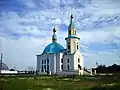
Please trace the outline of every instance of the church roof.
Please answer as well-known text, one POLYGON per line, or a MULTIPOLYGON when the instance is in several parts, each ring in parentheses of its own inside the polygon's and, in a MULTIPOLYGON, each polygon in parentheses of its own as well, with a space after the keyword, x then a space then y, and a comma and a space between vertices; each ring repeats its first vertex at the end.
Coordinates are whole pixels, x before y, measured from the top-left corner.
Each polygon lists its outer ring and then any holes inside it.
POLYGON ((52 42, 52 43, 45 47, 45 48, 43 52, 44 53, 60 53, 63 49, 64 51, 64 47, 58 43, 56 42, 52 42))
POLYGON ((66 38, 65 39, 65 40, 69 38, 76 38, 80 39, 80 38, 74 35, 70 35, 66 38))
POLYGON ((73 21, 71 22, 70 23, 68 28, 70 29, 71 28, 75 28, 75 25, 73 21))

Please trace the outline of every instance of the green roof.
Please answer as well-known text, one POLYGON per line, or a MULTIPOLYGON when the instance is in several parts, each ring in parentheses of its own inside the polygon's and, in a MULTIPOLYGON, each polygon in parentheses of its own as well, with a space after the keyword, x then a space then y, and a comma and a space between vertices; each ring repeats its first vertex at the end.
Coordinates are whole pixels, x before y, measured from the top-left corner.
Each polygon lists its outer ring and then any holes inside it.
POLYGON ((65 39, 65 40, 69 38, 75 38, 80 39, 80 38, 74 35, 70 35, 66 38, 65 39))

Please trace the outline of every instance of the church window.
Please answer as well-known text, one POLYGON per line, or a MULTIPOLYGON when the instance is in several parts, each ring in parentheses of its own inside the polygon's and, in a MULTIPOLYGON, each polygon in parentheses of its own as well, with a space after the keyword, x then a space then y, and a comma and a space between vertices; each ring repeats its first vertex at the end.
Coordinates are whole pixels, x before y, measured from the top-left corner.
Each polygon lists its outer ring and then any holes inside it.
POLYGON ((70 45, 68 45, 68 49, 70 49, 70 45))
POLYGON ((67 63, 69 63, 69 57, 67 60, 67 63))
POLYGON ((69 70, 69 65, 67 65, 67 70, 69 70))
POLYGON ((69 30, 69 36, 71 34, 71 30, 69 30))
POLYGON ((63 70, 63 65, 61 65, 61 70, 63 70))
POLYGON ((61 63, 63 63, 63 59, 61 59, 61 63))
POLYGON ((42 63, 43 65, 43 61, 42 59, 42 63))
POLYGON ((75 36, 76 34, 76 29, 75 31, 75 36))
POLYGON ((42 66, 42 72, 43 70, 43 64, 42 66))
POLYGON ((77 46, 77 51, 78 49, 78 44, 77 46))
POLYGON ((44 65, 44 68, 46 72, 46 65, 44 65))
POLYGON ((80 59, 78 57, 78 63, 80 63, 80 59))
POLYGON ((78 63, 78 69, 82 70, 81 69, 81 67, 78 63))
POLYGON ((47 71, 49 71, 49 65, 47 65, 47 71))
POLYGON ((49 64, 49 59, 47 59, 47 64, 49 64))

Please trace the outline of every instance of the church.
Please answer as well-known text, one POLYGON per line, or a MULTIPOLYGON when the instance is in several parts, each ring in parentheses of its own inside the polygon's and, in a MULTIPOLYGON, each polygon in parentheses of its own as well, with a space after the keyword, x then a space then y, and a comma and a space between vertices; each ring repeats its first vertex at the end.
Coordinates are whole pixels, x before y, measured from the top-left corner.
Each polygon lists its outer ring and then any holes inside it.
POLYGON ((84 70, 83 69, 84 66, 83 61, 83 56, 80 52, 80 45, 79 41, 80 39, 81 38, 77 37, 76 32, 77 34, 75 26, 73 14, 72 16, 71 14, 70 19, 70 23, 68 27, 68 35, 65 39, 66 43, 66 48, 64 48, 61 44, 57 42, 56 29, 54 26, 53 30, 52 41, 49 45, 48 44, 45 48, 42 54, 38 55, 36 55, 37 57, 37 70, 39 73, 40 74, 46 74, 48 73, 60 75, 83 75, 84 70))

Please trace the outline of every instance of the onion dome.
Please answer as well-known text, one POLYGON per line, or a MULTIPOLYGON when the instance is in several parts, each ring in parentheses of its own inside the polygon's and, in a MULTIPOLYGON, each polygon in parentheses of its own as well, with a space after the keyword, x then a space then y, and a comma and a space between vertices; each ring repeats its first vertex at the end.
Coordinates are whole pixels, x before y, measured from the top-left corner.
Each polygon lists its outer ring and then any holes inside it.
POLYGON ((61 44, 57 43, 57 37, 55 33, 56 32, 56 28, 54 26, 53 30, 52 43, 51 43, 45 47, 44 51, 42 52, 45 53, 58 53, 62 52, 63 49, 64 51, 64 48, 61 44))
POLYGON ((68 29, 75 28, 74 19, 73 15, 71 15, 70 23, 68 29))

